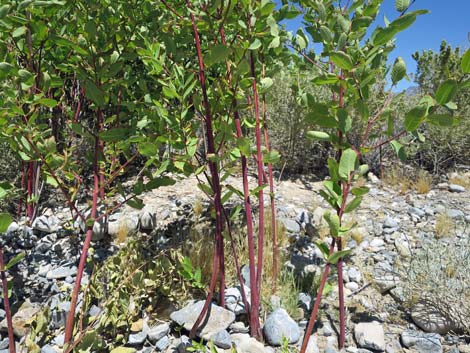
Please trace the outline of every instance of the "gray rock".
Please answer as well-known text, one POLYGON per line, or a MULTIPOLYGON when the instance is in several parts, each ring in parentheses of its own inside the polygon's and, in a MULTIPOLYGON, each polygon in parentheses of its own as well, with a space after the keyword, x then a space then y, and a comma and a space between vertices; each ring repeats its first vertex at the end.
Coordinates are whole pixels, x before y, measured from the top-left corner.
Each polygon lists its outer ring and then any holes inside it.
POLYGON ((441 337, 439 334, 431 333, 426 333, 410 330, 405 330, 401 335, 401 342, 406 348, 410 348, 414 349, 419 353, 442 353, 441 337))
POLYGON ((61 334, 57 336, 52 340, 52 343, 56 345, 60 348, 63 347, 65 338, 64 334, 61 334))
POLYGON ((170 327, 168 323, 164 323, 159 325, 158 325, 149 329, 147 335, 150 342, 154 344, 156 342, 166 335, 170 332, 170 327))
POLYGON ((249 327, 246 326, 243 322, 237 321, 230 325, 229 329, 230 329, 232 333, 248 333, 249 331, 249 327))
POLYGON ((425 211, 419 208, 415 207, 410 207, 408 211, 408 213, 412 216, 416 216, 418 218, 424 217, 426 213, 425 212, 425 211))
POLYGON ((398 221, 395 219, 390 217, 386 217, 388 218, 385 218, 383 226, 385 228, 397 228, 398 226, 398 221))
POLYGON ((47 233, 47 234, 56 232, 58 230, 60 222, 58 218, 54 216, 48 217, 44 215, 37 217, 33 222, 32 227, 34 231, 38 231, 43 233, 47 233))
POLYGON ((314 334, 310 336, 307 346, 306 351, 306 353, 320 353, 320 351, 318 345, 317 337, 314 334))
POLYGON ((134 334, 130 334, 128 340, 128 344, 132 346, 136 346, 141 345, 143 344, 147 337, 147 333, 143 331, 134 334))
POLYGON ((348 269, 347 273, 350 280, 351 281, 358 283, 360 283, 360 282, 362 278, 360 271, 356 267, 352 267, 348 269))
POLYGON ((280 218, 279 221, 283 224, 285 228, 288 233, 295 233, 293 234, 299 233, 301 229, 299 223, 294 220, 286 218, 280 218))
POLYGON ((371 248, 378 249, 384 246, 385 244, 384 240, 380 238, 374 238, 369 244, 371 248))
MULTIPOLYGON (((14 333, 17 337, 21 337, 25 336, 27 332, 29 327, 29 323, 32 319, 37 313, 40 309, 40 305, 36 303, 32 303, 27 300, 20 307, 16 313, 12 316, 13 329, 14 333)), ((0 322, 0 331, 6 331, 7 327, 6 318, 0 322)))
POLYGON ((155 347, 158 351, 162 351, 166 349, 170 344, 170 342, 168 336, 164 336, 156 342, 155 347))
POLYGON ((297 221, 301 224, 310 224, 312 218, 309 212, 305 209, 301 209, 298 213, 297 217, 297 221))
POLYGON ((248 265, 243 265, 241 268, 241 273, 244 283, 245 286, 249 288, 250 288, 250 270, 248 265))
POLYGON ((188 336, 183 335, 182 337, 181 335, 180 341, 177 345, 177 349, 178 353, 186 353, 189 351, 187 350, 190 346, 191 348, 191 342, 188 336))
POLYGON ((411 313, 411 317, 415 324, 423 330, 427 332, 442 334, 446 334, 450 331, 457 330, 457 326, 448 316, 441 313, 437 309, 423 303, 418 303, 412 308, 411 313))
MULTIPOLYGON (((197 336, 206 340, 209 340, 213 334, 225 329, 235 320, 235 314, 232 312, 226 309, 211 303, 209 307, 207 315, 201 326, 198 329, 197 336)), ((203 308, 205 300, 202 300, 188 305, 180 310, 173 312, 170 316, 173 321, 182 326, 187 330, 190 330, 196 321, 203 308)))
POLYGON ((381 324, 374 322, 363 322, 355 325, 354 334, 355 332, 355 338, 359 346, 359 347, 371 349, 379 351, 385 351, 385 343, 384 330, 381 324))
MULTIPOLYGON (((106 217, 102 217, 98 222, 94 222, 93 227, 92 241, 97 241, 101 240, 105 237, 107 230, 107 224, 105 220, 106 217)), ((75 225, 80 228, 83 233, 85 233, 87 228, 85 222, 79 216, 75 225)), ((97 217, 101 216, 106 210, 106 209, 103 205, 98 207, 97 213, 97 217)), ((91 213, 91 209, 89 207, 84 213, 85 220, 86 218, 87 220, 91 213)))
POLYGON ((312 297, 308 294, 301 292, 298 296, 298 300, 301 306, 304 310, 308 311, 311 309, 312 305, 312 297))
POLYGON ((238 333, 233 335, 232 333, 231 338, 235 345, 238 353, 267 353, 263 344, 258 341, 254 338, 250 337, 248 334, 238 333))
POLYGON ((9 341, 7 337, 5 338, 1 341, 0 342, 0 350, 7 349, 9 346, 9 341))
POLYGON ((283 336, 287 339, 290 344, 294 344, 299 340, 300 336, 300 330, 298 325, 289 315, 285 309, 279 308, 267 316, 263 329, 263 331, 267 341, 272 345, 277 346, 281 345, 283 336))
MULTIPOLYGON (((237 286, 236 287, 232 287, 225 289, 225 305, 227 309, 233 312, 237 315, 244 313, 246 313, 245 307, 242 296, 241 291, 241 287, 237 286)), ((251 295, 250 288, 245 285, 244 287, 245 295, 249 306, 251 302, 251 295)))
POLYGON ((95 316, 95 317, 101 314, 102 310, 102 309, 95 305, 93 305, 90 309, 88 313, 90 317, 91 316, 95 316))
POLYGON ((72 267, 66 266, 62 266, 55 269, 48 271, 48 272, 46 276, 47 279, 60 279, 65 278, 69 276, 75 276, 77 273, 77 267, 75 266, 70 266, 72 267))
POLYGON ((227 349, 231 348, 232 344, 232 341, 230 336, 227 330, 222 330, 211 336, 211 339, 216 346, 221 348, 223 349, 227 349))
POLYGON ((124 232, 127 234, 133 233, 137 231, 139 226, 139 218, 137 214, 124 214, 118 213, 111 216, 108 221, 108 226, 107 233, 115 238, 119 233, 124 232))
POLYGON ((57 353, 57 351, 53 348, 54 347, 48 344, 44 345, 41 349, 41 353, 57 353))
POLYGON ((464 187, 460 185, 454 184, 449 184, 448 188, 450 192, 462 193, 465 192, 465 187, 464 187))
POLYGON ((464 214, 461 210, 455 209, 448 209, 446 212, 447 216, 448 216, 453 219, 462 219, 464 218, 464 214))
POLYGON ((17 222, 12 222, 8 227, 6 233, 6 234, 8 237, 12 236, 15 232, 19 231, 20 227, 17 222))
POLYGON ((145 231, 146 230, 152 230, 156 227, 157 223, 156 218, 156 213, 151 210, 144 207, 144 208, 140 214, 140 229, 145 231))
POLYGON ((348 289, 354 292, 355 291, 359 289, 359 284, 355 282, 348 282, 350 283, 346 283, 345 286, 348 289))

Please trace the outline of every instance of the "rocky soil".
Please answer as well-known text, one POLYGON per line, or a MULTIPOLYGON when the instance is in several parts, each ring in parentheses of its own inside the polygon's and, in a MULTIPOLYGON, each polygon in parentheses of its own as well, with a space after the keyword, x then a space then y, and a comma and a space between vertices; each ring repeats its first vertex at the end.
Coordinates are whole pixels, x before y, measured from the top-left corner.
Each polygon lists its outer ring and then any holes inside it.
MULTIPOLYGON (((426 194, 418 194, 412 190, 402 193, 382 183, 371 174, 366 184, 370 189, 360 208, 345 220, 348 224, 358 223, 346 245, 354 251, 345 261, 344 276, 347 313, 347 342, 345 351, 353 353, 380 352, 394 353, 405 352, 470 352, 468 336, 458 335, 470 326, 464 307, 455 315, 426 302, 425 291, 415 293, 411 305, 406 278, 407 266, 428 241, 440 237, 449 247, 468 241, 470 221, 470 191, 458 185, 443 183, 436 185, 426 194), (444 218, 449 228, 436 232, 436 226, 444 218)), ((24 250, 28 256, 10 273, 14 283, 13 297, 15 334, 20 352, 30 328, 31 319, 41 307, 48 306, 51 312, 50 328, 58 334, 46 341, 35 338, 41 345, 41 353, 60 352, 63 345, 62 330, 69 307, 68 296, 74 282, 83 235, 75 230, 84 226, 70 221, 70 213, 65 209, 45 209, 30 227, 18 222, 11 225, 5 238, 7 257, 24 250)), ((108 221, 94 225, 94 260, 99 263, 117 251, 119 234, 123 227, 129 231, 163 234, 168 238, 185 236, 195 219, 193 209, 196 201, 205 198, 196 186, 196 180, 183 179, 174 185, 158 189, 144 196, 145 207, 140 211, 125 207, 111 216, 108 221)), ((312 293, 299 293, 299 306, 303 311, 303 318, 295 322, 280 305, 277 297, 271 298, 272 310, 264 319, 265 344, 249 337, 238 287, 226 289, 226 308, 219 307, 214 303, 204 327, 198 333, 199 337, 213 342, 217 351, 229 351, 234 346, 238 352, 277 352, 284 338, 289 342, 293 352, 301 343, 312 305, 312 293)), ((298 275, 314 274, 319 277, 324 263, 321 253, 313 242, 321 238, 328 242, 322 214, 329 208, 318 194, 322 183, 299 178, 299 180, 278 182, 276 196, 279 219, 285 226, 290 242, 288 266, 298 275)), ((179 309, 172 312, 168 321, 150 325, 145 321, 128 338, 128 352, 186 352, 191 343, 185 334, 195 320, 202 303, 197 302, 179 303, 179 309)), ((322 313, 309 342, 308 352, 337 352, 337 291, 334 286, 322 301, 322 313)), ((1 330, 0 353, 7 352, 5 312, 0 309, 1 330)), ((466 289, 459 293, 452 293, 457 303, 466 296, 470 298, 468 286, 470 279, 468 274, 466 289)), ((93 306, 93 316, 100 316, 102 308, 93 306)), ((86 284, 91 277, 89 272, 84 276, 82 284, 86 284)), ((334 285, 334 272, 330 280, 334 285)))

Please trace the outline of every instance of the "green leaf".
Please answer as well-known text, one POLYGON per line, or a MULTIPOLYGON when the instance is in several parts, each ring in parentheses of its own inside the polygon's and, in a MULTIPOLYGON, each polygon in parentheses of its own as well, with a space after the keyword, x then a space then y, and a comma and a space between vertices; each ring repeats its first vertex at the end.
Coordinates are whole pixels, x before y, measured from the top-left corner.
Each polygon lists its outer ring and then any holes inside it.
POLYGON ((206 64, 211 65, 217 63, 223 62, 227 59, 231 52, 230 48, 223 44, 218 44, 210 48, 210 49, 208 54, 205 59, 206 64))
POLYGON ((340 131, 345 134, 349 132, 352 127, 352 119, 349 115, 347 111, 344 109, 338 109, 337 113, 338 121, 338 126, 340 131))
POLYGON ((0 213, 0 233, 5 233, 12 222, 13 220, 10 214, 4 213, 0 213))
POLYGON ((263 153, 263 162, 267 164, 271 163, 272 164, 276 163, 280 160, 280 156, 279 152, 275 150, 272 150, 268 152, 270 153, 263 153))
POLYGON ((140 154, 147 157, 151 157, 156 155, 158 151, 158 146, 155 144, 151 142, 143 142, 138 145, 138 147, 140 154))
POLYGON ((334 84, 338 82, 339 80, 338 76, 334 74, 330 73, 327 74, 315 77, 312 81, 312 83, 317 85, 330 84, 334 84))
POLYGON ((236 142, 237 146, 243 155, 247 156, 251 155, 251 141, 249 138, 245 137, 239 137, 241 138, 237 138, 236 142))
POLYGON ((16 38, 21 36, 25 34, 27 30, 28 29, 24 26, 23 26, 16 28, 11 34, 13 38, 16 38))
POLYGON ((393 85, 397 84, 400 81, 405 77, 406 73, 406 65, 404 61, 401 57, 398 57, 395 62, 391 72, 391 77, 393 85))
POLYGON ((339 179, 338 168, 339 170, 339 165, 336 160, 336 159, 330 157, 327 162, 328 164, 329 175, 330 175, 332 181, 338 181, 339 179))
POLYGON ((338 67, 342 69, 349 70, 353 69, 353 63, 351 57, 347 54, 341 51, 335 51, 331 53, 330 54, 330 60, 338 67))
POLYGON ((351 190, 351 193, 356 196, 362 196, 368 193, 369 192, 369 188, 364 186, 362 187, 356 187, 351 190))
POLYGON ((451 115, 445 114, 430 114, 426 119, 426 121, 433 125, 443 127, 447 127, 455 125, 455 119, 451 115))
POLYGON ((454 80, 447 80, 440 85, 436 92, 436 101, 441 105, 443 105, 449 102, 450 102, 457 92, 458 86, 456 81, 454 80))
POLYGON ((416 130, 423 121, 427 113, 427 107, 423 105, 414 108, 409 111, 405 116, 405 120, 404 125, 406 130, 409 132, 416 130))
POLYGON ((129 130, 126 128, 119 128, 115 127, 117 128, 112 128, 108 130, 103 131, 99 133, 99 136, 103 141, 108 142, 118 142, 125 139, 127 137, 129 130))
POLYGON ((410 5, 410 0, 395 0, 395 7, 398 12, 402 12, 406 10, 410 5))
POLYGON ((25 69, 22 69, 18 70, 18 76, 21 82, 26 82, 34 77, 34 74, 25 69))
POLYGON ((355 151, 349 148, 349 149, 344 150, 341 156, 338 172, 340 178, 344 180, 349 180, 350 173, 354 171, 356 169, 357 163, 357 155, 355 151))
POLYGON ((44 98, 40 99, 36 102, 38 103, 45 106, 49 108, 53 108, 53 107, 57 106, 58 102, 54 99, 48 98, 44 98))
POLYGON ((130 207, 141 210, 144 206, 144 204, 142 200, 136 197, 134 197, 134 198, 127 201, 127 203, 130 207))
POLYGON ((340 222, 339 218, 337 214, 331 214, 331 212, 330 211, 326 211, 324 215, 324 218, 328 224, 330 229, 330 234, 335 237, 338 236, 340 227, 340 222))
POLYGON ((393 141, 391 141, 390 144, 392 147, 392 148, 401 161, 405 161, 407 158, 407 156, 404 148, 402 144, 395 140, 393 141))
POLYGON ((255 50, 261 47, 261 43, 262 44, 260 40, 256 38, 250 45, 248 48, 250 50, 255 50))
POLYGON ((461 69, 463 72, 464 73, 470 73, 470 49, 466 51, 462 57, 461 62, 461 69))
POLYGON ((307 131, 306 134, 307 138, 314 139, 312 140, 330 141, 331 139, 330 135, 327 133, 320 131, 307 131))
POLYGON ((352 249, 348 249, 348 250, 337 251, 332 254, 328 259, 328 263, 335 265, 339 260, 348 255, 352 252, 352 249))
POLYGON ((323 255, 325 259, 327 259, 329 255, 329 248, 327 244, 326 243, 319 240, 318 240, 314 242, 314 243, 321 252, 323 255))
POLYGON ((6 270, 8 270, 18 263, 24 259, 25 255, 25 253, 21 252, 16 255, 6 264, 5 269, 6 270))
POLYGON ((356 196, 351 202, 347 204, 344 210, 344 213, 348 213, 351 212, 357 208, 360 204, 362 200, 362 196, 356 196))
POLYGON ((105 102, 104 99, 104 93, 101 89, 97 87, 95 83, 88 79, 85 82, 85 96, 93 102, 99 107, 103 107, 105 102))

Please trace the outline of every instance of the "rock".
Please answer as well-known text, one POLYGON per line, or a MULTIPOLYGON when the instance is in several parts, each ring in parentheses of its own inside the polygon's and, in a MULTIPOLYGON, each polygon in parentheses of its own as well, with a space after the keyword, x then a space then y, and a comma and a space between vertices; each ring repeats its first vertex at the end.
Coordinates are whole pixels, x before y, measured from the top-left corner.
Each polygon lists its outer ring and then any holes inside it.
POLYGON ((275 295, 271 295, 270 300, 271 307, 274 311, 275 310, 281 307, 281 298, 279 296, 275 295))
POLYGON ((449 184, 448 188, 450 192, 461 193, 465 192, 465 187, 461 186, 462 185, 453 184, 449 184))
POLYGON ((59 227, 60 222, 58 218, 54 216, 48 217, 44 215, 37 217, 33 222, 32 227, 34 231, 36 231, 49 234, 57 231, 59 227))
POLYGON ((170 327, 168 323, 164 323, 150 328, 147 333, 148 339, 152 344, 154 344, 163 337, 167 335, 170 331, 170 327))
POLYGON ((7 336, 5 339, 4 337, 4 339, 0 341, 0 350, 7 349, 9 346, 9 341, 7 336))
POLYGON ((75 266, 70 267, 68 266, 61 266, 61 267, 48 271, 47 275, 46 276, 47 279, 60 279, 65 278, 69 276, 75 276, 77 273, 77 267, 75 266))
POLYGON ((301 229, 299 223, 294 220, 286 218, 279 218, 279 221, 283 224, 285 228, 288 233, 292 233, 294 234, 299 233, 301 229))
POLYGON ((89 316, 94 316, 94 317, 98 316, 102 313, 102 309, 95 305, 92 305, 91 309, 90 307, 89 313, 88 311, 89 316))
POLYGON ((300 330, 298 325, 289 315, 285 309, 279 308, 267 316, 263 329, 263 331, 267 341, 272 345, 276 346, 280 346, 282 342, 283 336, 287 339, 290 344, 294 344, 299 340, 300 336, 300 330))
POLYGON ((388 218, 385 218, 383 226, 385 228, 398 228, 398 221, 395 219, 390 217, 386 217, 388 218))
POLYGON ((140 220, 139 218, 140 224, 140 229, 146 231, 155 229, 155 228, 157 224, 156 216, 156 212, 155 212, 149 208, 144 207, 144 208, 140 214, 140 220))
POLYGON ((462 219, 464 218, 464 214, 461 210, 455 209, 448 209, 446 212, 447 216, 448 216, 453 219, 462 219))
POLYGON ((424 303, 418 303, 412 308, 411 313, 411 317, 414 323, 423 330, 427 332, 442 334, 446 334, 450 331, 457 330, 457 326, 448 316, 444 315, 434 308, 429 306, 424 303))
POLYGON ((108 223, 108 228, 107 233, 112 236, 121 240, 126 239, 128 234, 133 233, 137 231, 139 226, 139 217, 135 214, 125 215, 118 213, 110 216, 108 223))
POLYGON ((245 326, 246 325, 242 322, 238 321, 230 325, 229 329, 230 329, 232 333, 248 333, 249 331, 249 327, 245 326))
POLYGON ((54 347, 48 344, 44 345, 41 349, 41 353, 58 353, 58 351, 54 349, 54 347))
POLYGON ((299 210, 296 220, 301 224, 310 224, 312 218, 309 212, 305 209, 300 209, 302 210, 299 210))
POLYGON ((223 349, 227 349, 231 348, 232 344, 231 338, 229 333, 225 330, 222 330, 217 333, 211 336, 211 339, 216 346, 221 348, 223 349))
POLYGON ((233 335, 232 333, 231 338, 235 345, 237 349, 237 353, 267 353, 263 344, 258 341, 254 338, 251 337, 247 334, 238 333, 233 335))
POLYGON ((130 334, 128 340, 128 344, 132 346, 136 346, 141 345, 143 344, 147 337, 147 333, 143 331, 138 333, 132 334, 130 334))
MULTIPOLYGON (((18 337, 22 337, 26 335, 30 321, 36 314, 40 309, 40 305, 36 303, 30 303, 29 301, 25 301, 20 307, 17 312, 13 315, 12 319, 13 327, 14 334, 18 337)), ((0 324, 0 330, 6 333, 7 329, 7 324, 5 318, 0 324)))
POLYGON ((311 335, 308 342, 306 350, 306 353, 320 353, 320 351, 318 345, 317 338, 315 335, 311 335))
POLYGON ((352 267, 348 269, 347 273, 350 281, 358 283, 360 283, 360 282, 362 278, 361 274, 357 267, 352 267))
MULTIPOLYGON (((102 217, 98 222, 94 222, 93 227, 92 241, 97 241, 102 240, 105 236, 107 229, 107 224, 105 220, 106 217, 102 217)), ((85 233, 87 228, 85 223, 81 217, 78 218, 75 224, 76 227, 79 227, 82 232, 85 233)), ((99 217, 107 210, 103 205, 98 207, 97 213, 97 217, 99 217)), ((84 212, 83 212, 85 219, 89 218, 91 213, 91 209, 89 208, 84 212)))
POLYGON ((308 294, 301 292, 298 296, 298 300, 301 306, 304 310, 308 311, 311 309, 312 305, 312 297, 308 294))
POLYGON ((355 338, 359 346, 359 347, 371 349, 379 351, 385 351, 385 342, 384 331, 382 325, 376 322, 364 322, 356 324, 354 330, 355 334, 355 338))
POLYGON ((7 236, 10 237, 16 232, 19 231, 20 227, 17 222, 12 222, 8 227, 6 233, 7 236))
POLYGON ((168 336, 164 336, 156 342, 155 347, 158 351, 163 351, 170 345, 170 341, 168 337, 168 336))
POLYGON ((378 250, 378 249, 383 247, 385 244, 384 240, 380 238, 375 238, 370 242, 369 246, 373 249, 378 250))
MULTIPOLYGON (((225 289, 225 305, 227 309, 233 312, 237 315, 244 313, 246 313, 245 306, 242 298, 241 289, 240 285, 235 287, 232 287, 225 289)), ((249 306, 251 302, 251 295, 250 288, 245 285, 244 287, 245 295, 249 306)))
POLYGON ((419 208, 415 207, 410 207, 408 211, 408 214, 415 217, 420 218, 426 215, 425 211, 419 208))
POLYGON ((177 345, 177 349, 178 353, 186 353, 189 351, 187 350, 190 346, 191 348, 191 342, 188 336, 182 335, 180 339, 180 341, 177 345))
POLYGON ((355 282, 350 282, 345 284, 345 287, 353 292, 359 289, 359 284, 355 282))
POLYGON ((380 182, 380 179, 371 172, 368 172, 367 177, 370 182, 374 184, 376 184, 380 182))
POLYGON ((439 334, 431 333, 426 333, 410 330, 405 330, 401 335, 401 342, 406 348, 410 348, 414 349, 419 353, 442 353, 441 337, 439 334))
MULTIPOLYGON (((226 309, 211 303, 208 309, 208 316, 203 321, 197 332, 198 337, 209 340, 213 334, 225 329, 235 320, 235 314, 232 312, 226 309)), ((187 330, 191 330, 192 326, 196 321, 203 307, 205 301, 203 300, 188 305, 180 310, 173 312, 170 316, 173 321, 182 326, 187 330)))
POLYGON ((250 270, 248 265, 243 265, 241 268, 241 275, 244 282, 244 285, 249 288, 250 288, 250 270))

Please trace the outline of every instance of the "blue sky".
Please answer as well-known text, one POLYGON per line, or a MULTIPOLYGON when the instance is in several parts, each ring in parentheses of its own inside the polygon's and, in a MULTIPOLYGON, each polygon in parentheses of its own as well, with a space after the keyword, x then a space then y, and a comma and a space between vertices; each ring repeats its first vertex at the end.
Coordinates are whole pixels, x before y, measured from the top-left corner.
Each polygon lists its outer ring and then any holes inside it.
MULTIPOLYGON (((441 41, 445 40, 453 46, 459 46, 464 49, 468 49, 470 46, 469 36, 470 28, 470 0, 417 0, 411 9, 426 9, 431 12, 426 15, 418 16, 417 20, 412 26, 397 36, 396 48, 390 57, 392 63, 396 57, 400 56, 404 58, 409 73, 414 73, 416 68, 415 62, 410 56, 416 51, 431 49, 438 51, 441 41)), ((390 21, 397 17, 398 13, 394 8, 395 0, 384 0, 378 17, 377 18, 376 25, 384 26, 383 16, 385 15, 390 21)), ((288 22, 287 29, 294 31, 301 26, 301 18, 288 22)), ((403 89, 414 83, 403 81, 398 88, 403 89)))

